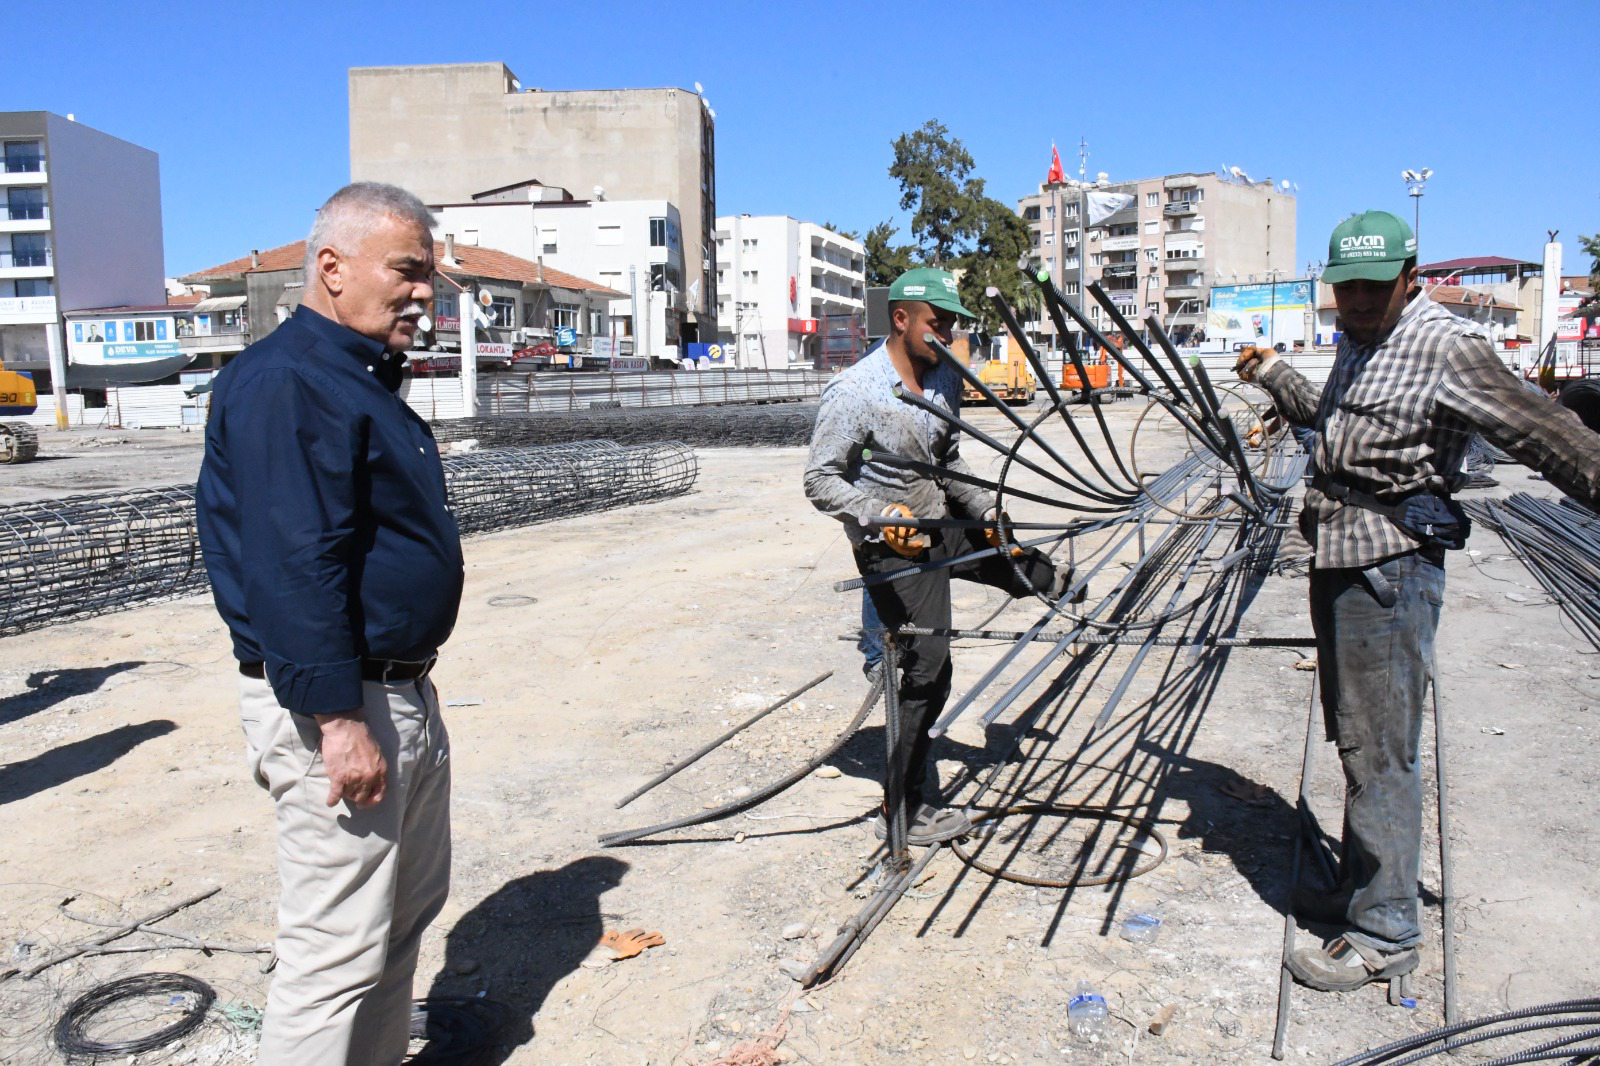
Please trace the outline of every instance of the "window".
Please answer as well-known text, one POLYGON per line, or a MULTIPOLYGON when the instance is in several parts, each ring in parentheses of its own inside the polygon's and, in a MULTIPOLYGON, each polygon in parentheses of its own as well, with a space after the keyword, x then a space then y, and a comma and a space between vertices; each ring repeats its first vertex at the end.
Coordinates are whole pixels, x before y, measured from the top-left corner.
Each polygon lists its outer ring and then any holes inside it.
POLYGON ((1145 197, 1145 206, 1150 207, 1154 207, 1159 206, 1159 193, 1155 191, 1148 191, 1145 197))
POLYGON ((1156 247, 1147 247, 1145 250, 1147 262, 1153 264, 1157 262, 1158 256, 1156 247))
POLYGON ((579 326, 580 309, 578 305, 557 303, 552 306, 551 321, 552 328, 577 330, 579 326))
POLYGON ((558 253, 558 231, 554 228, 545 228, 540 230, 541 240, 541 255, 553 255, 558 253))
POLYGON ((681 291, 681 278, 678 268, 669 264, 663 264, 657 263, 650 266, 650 291, 681 291))
POLYGON ((719 286, 726 283, 726 272, 719 268, 716 273, 716 279, 719 286))
POLYGON ((742 272, 742 280, 748 284, 758 284, 759 270, 746 270, 742 272))
POLYGON ((1046 219, 1050 220, 1054 220, 1056 216, 1056 208, 1054 204, 1046 205, 1045 214, 1046 219))
POLYGON ((605 330, 605 312, 602 310, 591 310, 589 313, 589 331, 591 336, 599 336, 604 334, 605 330))
POLYGON ((43 168, 43 158, 41 142, 35 141, 7 141, 4 146, 4 172, 40 172, 43 168))
POLYGON ((662 217, 654 217, 649 220, 649 243, 651 247, 665 247, 667 242, 666 235, 666 219, 662 217))
POLYGON ((744 238, 742 241, 742 250, 746 253, 750 253, 756 251, 758 246, 758 239, 754 238, 744 238))
POLYGON ((516 306, 514 298, 493 296, 487 313, 493 327, 499 329, 510 329, 516 327, 516 306))
POLYGON ((1144 232, 1147 234, 1154 234, 1158 232, 1159 220, 1155 219, 1151 219, 1144 222, 1144 232))
POLYGON ((8 216, 10 220, 41 219, 46 218, 45 209, 44 188, 36 187, 18 187, 9 189, 7 193, 8 216))
POLYGON ((1065 295, 1074 296, 1079 295, 1079 283, 1075 281, 1065 282, 1063 287, 1065 295))
POLYGON ((1040 217, 1040 207, 1037 205, 1032 205, 1025 208, 1022 216, 1025 221, 1037 221, 1040 217))
MULTIPOLYGON (((134 340, 142 342, 157 340, 157 323, 149 320, 137 320, 133 323, 135 330, 134 340)), ((164 335, 159 339, 165 339, 164 335)), ((165 333, 164 329, 160 332, 165 333)))
POLYGON ((1092 253, 1091 260, 1091 266, 1100 266, 1104 265, 1105 257, 1103 253, 1092 253))
POLYGON ((1055 267, 1055 261, 1054 257, 1046 257, 1044 260, 1044 267, 1047 272, 1053 274, 1055 267))
POLYGON ((1079 214, 1079 205, 1077 201, 1073 201, 1064 205, 1064 217, 1069 218, 1076 218, 1079 214))
POLYGON ((1054 231, 1047 231, 1044 235, 1043 244, 1046 246, 1053 246, 1054 242, 1054 231))
POLYGON ((50 265, 47 240, 45 234, 14 234, 11 239, 11 261, 7 263, 0 259, 0 265, 20 267, 45 267, 50 265))
POLYGON ((621 224, 599 224, 596 229, 596 244, 602 246, 617 246, 623 243, 621 224))
POLYGON ((47 297, 53 295, 53 283, 51 279, 16 279, 14 283, 15 295, 19 297, 47 297))

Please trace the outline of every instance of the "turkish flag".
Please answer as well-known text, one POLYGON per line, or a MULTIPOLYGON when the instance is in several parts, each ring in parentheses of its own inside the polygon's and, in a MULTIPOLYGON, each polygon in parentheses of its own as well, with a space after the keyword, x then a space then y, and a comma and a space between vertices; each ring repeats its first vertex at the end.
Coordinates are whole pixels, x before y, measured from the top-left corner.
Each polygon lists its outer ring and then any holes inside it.
POLYGON ((1055 145, 1052 145, 1052 161, 1045 184, 1057 184, 1064 183, 1066 179, 1058 151, 1055 145))

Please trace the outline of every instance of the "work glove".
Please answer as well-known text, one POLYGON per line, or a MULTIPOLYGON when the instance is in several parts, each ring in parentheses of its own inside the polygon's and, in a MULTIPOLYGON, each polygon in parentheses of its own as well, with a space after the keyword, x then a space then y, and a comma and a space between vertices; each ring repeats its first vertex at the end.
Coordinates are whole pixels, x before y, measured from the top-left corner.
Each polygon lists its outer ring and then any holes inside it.
MULTIPOLYGON (((990 546, 996 549, 1000 549, 1003 543, 1001 532, 1001 525, 1009 525, 1009 516, 1002 510, 991 508, 984 517, 989 524, 984 530, 985 537, 990 546)), ((1010 548, 1010 555, 1014 558, 1020 557, 1024 554, 1023 549, 1013 543, 1010 548)))
POLYGON ((1248 346, 1241 351, 1240 356, 1233 369, 1235 373, 1243 382, 1254 382, 1265 361, 1275 356, 1276 352, 1271 347, 1248 346))
MULTIPOLYGON (((882 528, 883 540, 892 550, 906 558, 913 558, 926 550, 930 544, 928 537, 922 534, 915 527, 901 526, 887 526, 882 528)), ((905 505, 896 503, 886 506, 881 513, 883 517, 913 519, 917 516, 905 505)))

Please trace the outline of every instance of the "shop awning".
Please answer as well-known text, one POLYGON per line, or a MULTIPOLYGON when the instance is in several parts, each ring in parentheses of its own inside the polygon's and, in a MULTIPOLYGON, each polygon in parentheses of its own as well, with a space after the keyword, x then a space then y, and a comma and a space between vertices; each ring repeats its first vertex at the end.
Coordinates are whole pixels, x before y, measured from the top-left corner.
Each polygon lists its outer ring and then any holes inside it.
POLYGON ((235 310, 243 306, 249 297, 242 295, 209 298, 201 301, 192 308, 192 313, 215 313, 235 310))

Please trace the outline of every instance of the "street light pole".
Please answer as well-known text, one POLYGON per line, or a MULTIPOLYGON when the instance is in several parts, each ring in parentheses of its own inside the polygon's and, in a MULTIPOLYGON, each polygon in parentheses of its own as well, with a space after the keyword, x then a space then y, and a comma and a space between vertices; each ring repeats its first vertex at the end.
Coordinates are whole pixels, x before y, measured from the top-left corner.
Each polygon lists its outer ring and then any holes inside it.
POLYGON ((1425 192, 1426 183, 1433 173, 1428 167, 1417 170, 1408 169, 1402 172, 1402 177, 1408 188, 1408 193, 1414 200, 1414 235, 1418 240, 1420 250, 1420 205, 1421 199, 1425 192))

